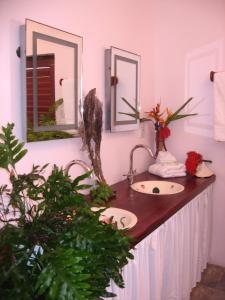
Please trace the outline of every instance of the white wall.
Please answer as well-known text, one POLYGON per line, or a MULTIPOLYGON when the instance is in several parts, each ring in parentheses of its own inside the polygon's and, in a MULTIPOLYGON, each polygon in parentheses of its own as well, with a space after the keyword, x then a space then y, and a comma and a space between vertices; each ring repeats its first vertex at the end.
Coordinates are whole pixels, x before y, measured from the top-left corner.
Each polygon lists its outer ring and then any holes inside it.
POLYGON ((213 160, 212 168, 217 176, 214 192, 213 207, 213 242, 211 256, 211 262, 223 265, 225 266, 225 239, 224 235, 225 221, 225 187, 224 183, 225 177, 225 143, 220 143, 213 140, 212 120, 213 110, 213 84, 209 79, 209 74, 211 70, 218 71, 225 70, 225 47, 224 43, 225 35, 225 0, 158 0, 152 2, 151 10, 154 17, 154 39, 153 43, 154 51, 154 99, 158 100, 161 96, 162 103, 174 110, 180 106, 188 97, 194 96, 193 104, 197 106, 192 111, 199 113, 198 117, 187 122, 179 121, 172 123, 170 127, 172 133, 167 144, 170 151, 182 161, 186 159, 186 151, 193 150, 200 152, 205 158, 213 160))
MULTIPOLYGON (((97 88, 97 95, 104 105, 104 51, 111 46, 122 48, 140 54, 142 58, 141 81, 141 96, 144 105, 146 100, 151 98, 152 89, 151 43, 146 41, 146 37, 150 35, 148 23, 148 5, 146 0, 105 1, 97 0, 78 1, 70 0, 62 1, 56 0, 33 0, 29 1, 23 0, 0 0, 1 56, 1 90, 2 102, 0 116, 0 125, 5 125, 8 121, 16 123, 16 135, 22 137, 21 118, 21 96, 20 61, 15 52, 19 44, 19 26, 24 24, 25 17, 78 35, 83 36, 83 84, 84 96, 92 88, 97 88)), ((106 178, 109 183, 120 181, 128 170, 129 154, 130 149, 137 143, 145 143, 149 144, 150 138, 148 134, 143 137, 142 131, 112 133, 107 132, 103 134, 102 157, 103 170, 106 178)), ((81 145, 81 139, 72 139, 30 143, 26 145, 29 151, 27 156, 19 166, 20 171, 26 171, 30 169, 32 164, 54 163, 64 166, 72 159, 83 159, 89 163, 88 155, 80 151, 81 145)), ((142 149, 135 154, 135 159, 138 171, 146 169, 149 162, 148 155, 142 149)), ((75 175, 80 172, 79 167, 74 167, 70 172, 75 175)))

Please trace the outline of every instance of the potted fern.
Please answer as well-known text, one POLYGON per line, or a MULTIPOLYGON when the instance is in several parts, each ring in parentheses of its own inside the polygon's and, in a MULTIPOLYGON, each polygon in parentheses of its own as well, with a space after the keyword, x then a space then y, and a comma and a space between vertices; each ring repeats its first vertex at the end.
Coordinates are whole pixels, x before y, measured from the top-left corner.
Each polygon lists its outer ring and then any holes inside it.
POLYGON ((6 300, 10 299, 25 300, 31 299, 84 300, 94 300, 116 296, 106 290, 111 279, 120 287, 124 286, 121 270, 133 256, 129 253, 131 239, 125 235, 125 230, 119 230, 112 224, 106 224, 99 221, 100 212, 93 212, 80 190, 88 187, 80 182, 91 174, 87 173, 74 179, 65 173, 63 169, 55 165, 47 179, 43 174, 47 166, 33 166, 31 171, 26 174, 18 174, 16 167, 17 162, 21 160, 27 152, 24 148, 24 144, 19 142, 13 134, 13 124, 8 124, 0 134, 0 167, 9 173, 9 184, 2 184, 0 188, 0 293, 0 298, 6 300))

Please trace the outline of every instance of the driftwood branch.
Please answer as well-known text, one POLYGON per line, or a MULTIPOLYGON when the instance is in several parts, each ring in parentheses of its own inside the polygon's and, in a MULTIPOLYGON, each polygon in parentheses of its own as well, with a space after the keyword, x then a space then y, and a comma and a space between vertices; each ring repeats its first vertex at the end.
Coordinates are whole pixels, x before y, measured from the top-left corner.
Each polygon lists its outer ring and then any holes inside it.
POLYGON ((94 172, 97 178, 100 182, 106 183, 102 170, 100 153, 102 134, 102 104, 96 96, 96 89, 91 89, 85 98, 83 108, 83 123, 80 130, 81 135, 83 142, 83 149, 86 149, 88 151, 94 172))

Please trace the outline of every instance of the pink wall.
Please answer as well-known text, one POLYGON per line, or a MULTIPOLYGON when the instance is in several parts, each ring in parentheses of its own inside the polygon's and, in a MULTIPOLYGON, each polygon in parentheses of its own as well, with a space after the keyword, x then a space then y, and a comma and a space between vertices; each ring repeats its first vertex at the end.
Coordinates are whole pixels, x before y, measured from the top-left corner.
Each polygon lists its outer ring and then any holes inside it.
POLYGON ((180 122, 171 124, 172 135, 168 141, 168 149, 183 162, 186 156, 186 152, 190 150, 196 150, 203 154, 205 158, 213 160, 212 168, 217 176, 214 190, 213 209, 213 240, 211 256, 211 262, 223 265, 225 266, 225 239, 224 235, 225 221, 225 187, 224 183, 225 177, 225 143, 220 143, 213 140, 212 135, 212 123, 211 125, 213 102, 213 84, 209 79, 209 73, 212 69, 217 70, 225 70, 225 66, 224 62, 225 54, 224 40, 225 36, 225 0, 167 0, 152 1, 151 9, 154 17, 153 21, 154 25, 154 38, 153 42, 154 52, 154 99, 158 99, 161 97, 163 103, 167 106, 173 109, 178 108, 189 96, 195 96, 193 102, 197 104, 193 112, 198 112, 200 116, 196 119, 188 122, 180 122), (208 116, 201 116, 207 111, 208 116))
MULTIPOLYGON (((0 0, 1 56, 1 69, 3 73, 1 83, 1 91, 2 101, 0 117, 0 125, 4 125, 9 121, 16 123, 16 131, 18 136, 22 136, 21 127, 21 112, 20 61, 14 52, 19 44, 19 26, 24 24, 26 17, 78 35, 83 36, 83 85, 84 95, 92 88, 97 88, 97 94, 104 105, 104 51, 111 46, 122 48, 140 54, 142 58, 141 81, 141 99, 149 99, 152 91, 151 84, 152 69, 151 56, 151 42, 146 43, 146 37, 150 32, 148 24, 148 8, 146 0, 105 1, 95 0, 80 1, 68 0, 64 1, 58 0, 34 0, 28 1, 0 0)), ((129 154, 130 149, 137 143, 149 143, 149 135, 143 136, 141 131, 134 132, 112 133, 105 132, 103 136, 102 151, 103 168, 106 179, 110 183, 120 181, 128 170, 129 154)), ((89 163, 86 153, 80 152, 81 139, 72 139, 30 143, 26 145, 29 151, 27 156, 19 166, 21 170, 29 170, 32 164, 54 163, 65 166, 71 159, 82 159, 89 163)), ((148 155, 142 149, 135 154, 138 171, 144 170, 149 163, 148 155)), ((79 167, 74 167, 70 172, 75 175, 80 172, 79 167)))
MULTIPOLYGON (((124 49, 136 52, 142 56, 141 81, 141 94, 143 111, 150 109, 155 101, 161 97, 163 103, 172 109, 178 108, 188 95, 187 83, 192 79, 191 73, 187 73, 187 63, 190 55, 199 49, 203 49, 224 39, 225 23, 225 0, 116 0, 112 1, 92 0, 59 0, 19 0, 0 0, 1 51, 0 62, 2 74, 0 84, 2 102, 0 116, 0 125, 4 125, 9 121, 16 122, 16 134, 22 136, 21 119, 20 61, 14 53, 19 43, 19 27, 28 18, 83 36, 84 42, 83 62, 84 94, 95 86, 99 97, 104 104, 104 50, 112 45, 124 49)), ((225 194, 224 180, 225 176, 225 144, 216 142, 209 136, 205 135, 195 128, 193 134, 193 129, 181 121, 171 125, 172 135, 168 143, 168 147, 182 162, 185 158, 186 152, 191 149, 201 152, 205 157, 213 160, 213 168, 217 176, 214 193, 214 200, 213 244, 211 261, 225 266, 225 242, 223 231, 225 227, 225 196, 220 196, 225 194)), ((149 133, 150 125, 146 124, 143 129, 135 132, 112 133, 106 132, 103 135, 102 156, 104 173, 109 183, 113 183, 122 179, 128 168, 128 157, 130 149, 137 143, 151 143, 152 137, 149 133)), ((68 161, 78 158, 88 162, 87 154, 80 152, 81 143, 80 139, 70 139, 32 143, 26 145, 29 151, 28 155, 19 166, 21 171, 29 170, 32 164, 54 163, 65 166, 68 161)), ((134 154, 138 172, 146 169, 149 163, 147 153, 140 151, 134 154)), ((208 81, 197 92, 193 86, 190 92, 202 95, 207 99, 205 106, 209 107, 209 90, 213 88, 208 81)), ((206 63, 200 62, 200 70, 210 66, 210 58, 206 58, 206 63)), ((224 61, 220 42, 218 46, 219 60, 224 61)), ((74 167, 73 174, 77 175, 80 171, 74 167)), ((201 106, 195 109, 200 113, 203 108, 201 106)), ((202 71, 196 80, 201 81, 202 71)), ((6 178, 1 174, 1 181, 6 178)))

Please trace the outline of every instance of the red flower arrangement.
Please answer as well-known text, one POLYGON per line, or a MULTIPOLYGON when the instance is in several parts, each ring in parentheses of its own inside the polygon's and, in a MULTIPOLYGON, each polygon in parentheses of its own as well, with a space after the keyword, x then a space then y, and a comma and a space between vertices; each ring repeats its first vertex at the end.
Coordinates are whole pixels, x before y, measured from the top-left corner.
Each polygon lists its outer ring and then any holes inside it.
POLYGON ((124 114, 134 118, 140 120, 140 122, 150 121, 153 122, 155 128, 156 136, 156 150, 155 157, 157 157, 159 151, 163 150, 167 151, 165 144, 165 139, 167 139, 170 135, 170 130, 168 126, 172 121, 174 121, 191 116, 197 115, 195 114, 197 113, 191 114, 180 114, 180 113, 190 102, 194 98, 190 98, 180 107, 175 112, 171 112, 168 108, 163 111, 161 111, 161 105, 159 102, 151 111, 145 112, 145 117, 141 117, 140 112, 134 107, 124 98, 122 96, 122 99, 130 108, 133 112, 131 113, 127 113, 121 112, 119 113, 124 114))
POLYGON ((165 139, 169 137, 170 135, 170 130, 167 126, 165 127, 160 128, 159 133, 159 135, 161 139, 165 139))
POLYGON ((185 162, 186 169, 188 174, 191 174, 189 175, 194 176, 196 172, 198 165, 203 161, 202 156, 202 155, 194 151, 191 151, 187 153, 187 157, 188 156, 185 162))
POLYGON ((203 162, 207 162, 212 163, 212 161, 211 160, 207 160, 203 159, 202 155, 194 151, 191 151, 187 153, 187 158, 185 162, 186 170, 189 175, 193 176, 195 175, 199 164, 203 162))
POLYGON ((155 120, 153 121, 154 123, 156 132, 158 132, 158 138, 162 139, 163 140, 169 137, 170 135, 170 130, 167 125, 170 123, 168 121, 172 114, 167 108, 166 111, 166 117, 163 117, 163 116, 165 112, 161 112, 160 105, 160 103, 158 103, 150 112, 146 112, 147 117, 146 118, 145 120, 155 120))
POLYGON ((173 121, 190 116, 195 115, 197 114, 180 114, 180 111, 193 99, 191 98, 190 98, 176 111, 173 113, 167 108, 166 110, 161 112, 161 106, 159 102, 151 111, 147 112, 146 113, 146 117, 140 120, 146 121, 149 120, 153 121, 155 127, 156 135, 156 150, 155 157, 157 157, 158 153, 158 152, 163 150, 167 151, 165 144, 165 140, 169 137, 171 133, 169 128, 168 125, 173 121))

